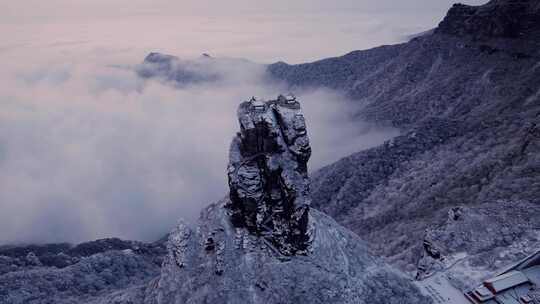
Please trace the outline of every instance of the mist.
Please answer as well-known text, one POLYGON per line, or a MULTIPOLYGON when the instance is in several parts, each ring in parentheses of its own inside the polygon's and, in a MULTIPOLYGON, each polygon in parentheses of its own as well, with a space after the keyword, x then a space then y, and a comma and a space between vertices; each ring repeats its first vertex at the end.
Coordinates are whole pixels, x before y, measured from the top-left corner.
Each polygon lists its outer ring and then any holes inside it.
MULTIPOLYGON (((204 51, 217 58, 236 57, 267 63, 283 60, 289 63, 305 62, 384 44, 403 42, 408 35, 434 28, 453 1, 443 0, 405 3, 339 0, 331 5, 324 1, 268 2, 263 4, 240 0, 225 4, 196 1, 79 1, 55 0, 46 3, 32 0, 20 2, 7 2, 0 14, 0 63, 0 224, 0 243, 82 241, 104 237, 116 237, 149 241, 163 236, 180 217, 194 222, 201 208, 227 195, 225 172, 229 142, 239 127, 235 117, 238 104, 254 95, 269 99, 287 91, 283 86, 262 82, 262 65, 228 62, 215 66, 195 65, 227 76, 216 82, 196 83, 180 86, 158 80, 142 80, 132 69, 151 51, 167 53, 187 59, 196 58, 204 51)), ((398 134, 397 130, 381 129, 348 117, 357 110, 355 104, 336 91, 317 90, 295 92, 304 109, 313 150, 309 166, 311 172, 344 156, 377 145, 398 134)), ((470 0, 470 4, 480 4, 486 0, 470 0)))
MULTIPOLYGON (((201 208, 227 195, 226 167, 229 142, 238 130, 236 111, 238 104, 254 95, 274 99, 284 88, 263 83, 261 68, 220 65, 220 71, 232 71, 220 81, 178 87, 162 81, 140 79, 129 65, 114 65, 115 58, 96 55, 79 61, 75 58, 60 58, 53 62, 37 59, 23 63, 18 62, 6 65, 0 75, 4 88, 0 96, 0 228, 0 243, 81 241, 104 237, 117 237, 149 241, 163 236, 180 216, 193 222, 201 208)), ((303 106, 314 153, 309 165, 313 170, 358 150, 379 144, 397 134, 397 130, 381 130, 348 118, 353 105, 338 93, 320 89, 296 93, 303 106)))

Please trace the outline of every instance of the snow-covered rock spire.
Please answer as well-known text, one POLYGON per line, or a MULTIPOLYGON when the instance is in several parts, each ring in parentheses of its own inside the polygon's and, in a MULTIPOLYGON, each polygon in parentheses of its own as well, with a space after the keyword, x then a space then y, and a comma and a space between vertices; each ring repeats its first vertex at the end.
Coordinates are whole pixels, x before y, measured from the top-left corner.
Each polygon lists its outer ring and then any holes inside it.
POLYGON ((230 192, 230 203, 226 205, 232 223, 237 227, 245 228, 251 233, 264 238, 283 254, 288 255, 305 253, 309 246, 310 235, 309 222, 309 181, 307 171, 307 165, 311 152, 304 119, 299 102, 294 95, 285 96, 281 95, 275 100, 264 101, 254 97, 249 101, 241 103, 238 110, 238 117, 240 125, 240 131, 233 140, 230 149, 228 172, 230 192))

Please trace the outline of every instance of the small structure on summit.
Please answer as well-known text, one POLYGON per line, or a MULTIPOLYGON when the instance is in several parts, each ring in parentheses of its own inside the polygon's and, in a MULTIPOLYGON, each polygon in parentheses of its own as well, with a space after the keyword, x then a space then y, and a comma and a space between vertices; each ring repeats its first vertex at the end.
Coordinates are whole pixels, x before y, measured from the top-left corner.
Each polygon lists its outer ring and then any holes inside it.
POLYGON ((299 103, 293 95, 287 96, 280 95, 276 100, 263 101, 254 97, 249 101, 241 103, 237 113, 240 125, 240 131, 231 142, 228 170, 228 176, 230 192, 230 202, 226 206, 233 226, 245 228, 251 233, 265 239, 283 255, 306 254, 310 241, 309 216, 309 181, 307 171, 307 165, 311 152, 304 117, 299 103))

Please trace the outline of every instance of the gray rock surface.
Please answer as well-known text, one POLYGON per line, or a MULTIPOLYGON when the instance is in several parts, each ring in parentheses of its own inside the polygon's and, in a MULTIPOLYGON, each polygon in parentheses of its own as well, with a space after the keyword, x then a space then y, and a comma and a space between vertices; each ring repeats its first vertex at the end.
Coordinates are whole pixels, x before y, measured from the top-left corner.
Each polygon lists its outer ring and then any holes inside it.
POLYGON ((241 130, 232 141, 228 168, 230 197, 203 210, 197 227, 193 229, 181 222, 169 236, 168 253, 163 264, 160 278, 147 296, 160 304, 199 303, 381 303, 430 303, 409 280, 370 253, 366 245, 353 233, 342 227, 329 217, 317 211, 309 209, 309 182, 307 174, 307 163, 311 153, 305 124, 299 103, 293 96, 286 97, 279 95, 278 99, 264 102, 254 98, 239 105, 238 116, 241 130))
POLYGON ((264 238, 255 236, 242 228, 237 228, 232 225, 224 206, 230 202, 226 199, 218 204, 211 205, 203 211, 198 226, 194 230, 181 223, 169 236, 169 252, 163 265, 160 279, 151 293, 156 299, 155 303, 165 304, 174 303, 356 303, 430 303, 428 299, 424 298, 410 281, 370 253, 366 244, 354 234, 339 225, 329 217, 315 210, 310 210, 310 220, 314 229, 312 248, 309 254, 303 255, 286 256, 272 248, 264 238), (213 237, 216 246, 211 248, 206 247, 208 237, 213 237))
POLYGON ((309 181, 307 171, 307 163, 311 154, 304 116, 301 111, 300 104, 293 95, 287 97, 280 95, 276 100, 264 101, 253 99, 240 104, 238 111, 240 131, 232 141, 229 154, 228 176, 230 192, 230 203, 227 207, 234 225, 240 228, 246 228, 255 235, 264 237, 283 254, 307 253, 310 240, 310 229, 308 220, 309 206, 309 181))

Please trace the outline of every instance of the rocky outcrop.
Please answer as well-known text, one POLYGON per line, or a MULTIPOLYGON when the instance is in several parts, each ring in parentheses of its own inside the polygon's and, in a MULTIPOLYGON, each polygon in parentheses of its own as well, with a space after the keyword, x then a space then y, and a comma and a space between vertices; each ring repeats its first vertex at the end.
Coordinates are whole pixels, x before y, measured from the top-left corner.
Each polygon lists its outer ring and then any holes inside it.
POLYGON ((299 103, 293 95, 287 97, 280 95, 277 99, 264 102, 254 98, 250 101, 242 103, 237 111, 241 130, 233 140, 230 149, 228 176, 230 191, 230 202, 227 206, 232 222, 237 228, 247 228, 252 234, 264 237, 283 254, 305 253, 309 245, 310 234, 309 221, 309 181, 307 173, 307 165, 311 152, 304 119, 299 103))
POLYGON ((287 256, 278 251, 263 237, 252 234, 248 229, 235 227, 231 222, 224 206, 230 203, 228 198, 203 210, 196 228, 192 228, 181 222, 169 236, 169 252, 163 265, 160 278, 147 298, 155 299, 155 303, 165 304, 174 303, 213 303, 248 304, 252 303, 277 304, 303 304, 332 303, 347 304, 430 303, 406 277, 392 270, 383 262, 370 253, 365 243, 354 234, 339 225, 329 217, 313 209, 309 213, 309 220, 314 230, 310 253, 303 255, 287 256))
POLYGON ((265 102, 255 99, 241 104, 238 111, 241 130, 231 144, 228 170, 230 197, 203 210, 195 230, 181 221, 169 236, 168 253, 163 265, 161 275, 148 297, 161 304, 176 303, 266 303, 311 303, 429 303, 407 279, 370 253, 363 241, 324 214, 309 208, 309 181, 307 173, 307 162, 311 153, 305 123, 298 101, 292 96, 279 98, 265 102))

